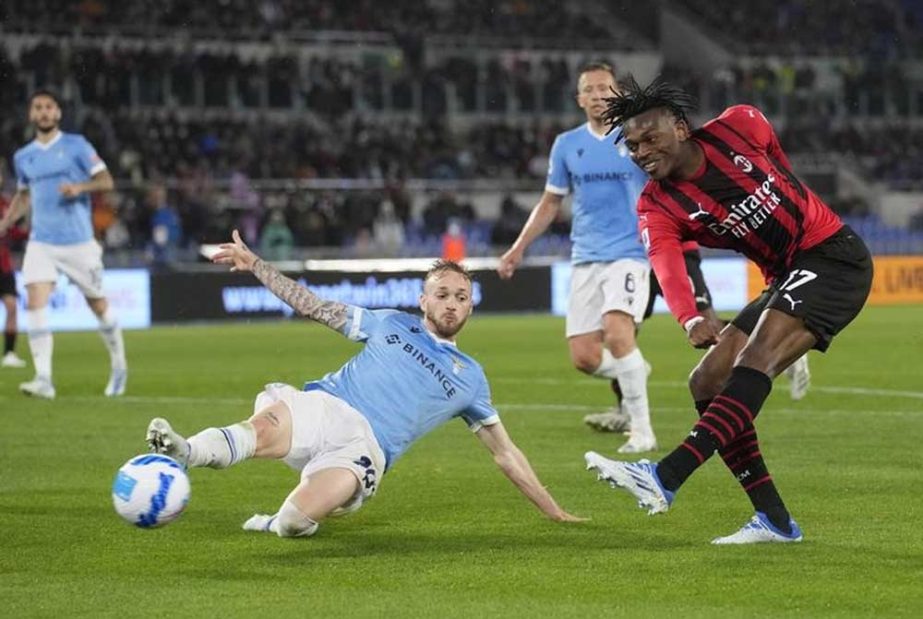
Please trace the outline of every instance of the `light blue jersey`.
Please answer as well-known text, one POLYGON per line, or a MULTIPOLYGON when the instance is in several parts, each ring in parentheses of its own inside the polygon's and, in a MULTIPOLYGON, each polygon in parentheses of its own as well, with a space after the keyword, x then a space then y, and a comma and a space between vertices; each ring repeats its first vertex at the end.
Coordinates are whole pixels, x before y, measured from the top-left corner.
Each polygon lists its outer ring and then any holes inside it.
POLYGON ((551 151, 548 174, 545 191, 563 196, 573 191, 571 240, 573 263, 608 262, 624 258, 647 259, 639 237, 636 204, 644 186, 648 180, 647 175, 631 161, 625 146, 613 146, 618 133, 600 137, 592 132, 588 123, 557 136, 551 151))
POLYGON ((337 371, 305 386, 305 390, 320 389, 346 402, 366 417, 385 455, 387 469, 420 437, 452 418, 461 417, 472 430, 498 422, 500 418, 491 403, 489 386, 481 366, 471 357, 459 351, 454 344, 437 339, 425 327, 420 317, 394 310, 371 310, 350 306, 344 334, 352 340, 366 343, 365 348, 337 371))
POLYGON ((35 140, 18 150, 14 156, 14 163, 19 189, 28 189, 30 196, 32 214, 30 240, 56 245, 69 245, 87 242, 93 239, 90 196, 87 192, 74 199, 65 198, 59 191, 60 185, 67 183, 81 183, 89 181, 94 175, 106 169, 105 164, 88 141, 81 135, 60 132, 50 143, 42 144, 35 140))

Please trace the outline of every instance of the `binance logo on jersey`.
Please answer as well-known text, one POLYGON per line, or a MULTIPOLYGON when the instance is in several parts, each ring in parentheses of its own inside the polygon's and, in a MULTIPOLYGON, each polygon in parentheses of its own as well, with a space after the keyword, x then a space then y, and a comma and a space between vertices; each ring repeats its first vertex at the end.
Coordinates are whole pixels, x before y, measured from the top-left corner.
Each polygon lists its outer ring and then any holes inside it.
MULTIPOLYGON (((442 388, 447 399, 451 398, 457 393, 457 389, 455 385, 440 367, 437 366, 434 358, 428 355, 410 343, 405 343, 402 348, 403 351, 411 355, 413 359, 432 375, 442 388)), ((453 374, 456 361, 453 356, 453 374)))
POLYGON ((386 335, 385 341, 389 344, 393 344, 400 343, 401 339, 400 338, 397 334, 391 334, 387 336, 386 335))
POLYGON ((571 174, 571 181, 576 185, 583 183, 608 182, 616 181, 621 182, 631 180, 632 176, 631 172, 613 171, 607 171, 603 172, 596 172, 580 174, 571 174))

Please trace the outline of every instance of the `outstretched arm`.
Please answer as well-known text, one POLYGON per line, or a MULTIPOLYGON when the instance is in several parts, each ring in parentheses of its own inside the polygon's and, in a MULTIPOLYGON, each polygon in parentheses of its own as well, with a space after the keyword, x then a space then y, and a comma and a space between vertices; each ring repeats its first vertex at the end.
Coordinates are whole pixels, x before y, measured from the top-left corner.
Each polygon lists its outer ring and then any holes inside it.
POLYGON ((563 201, 563 196, 546 190, 540 200, 533 209, 527 221, 524 225, 517 239, 513 244, 502 256, 497 270, 502 279, 510 279, 523 259, 526 250, 536 238, 542 235, 555 219, 563 201))
POLYGON ((478 437, 492 454, 495 462, 512 483, 550 519, 560 522, 580 522, 587 519, 573 516, 560 507, 539 480, 525 456, 511 440, 502 423, 498 422, 490 425, 482 426, 477 432, 478 437))
POLYGON ((219 264, 230 264, 232 271, 251 271, 262 284, 299 314, 341 332, 347 320, 348 306, 342 303, 323 300, 305 287, 285 276, 274 267, 260 258, 245 245, 236 229, 232 234, 232 242, 220 245, 220 251, 212 257, 212 261, 219 264))

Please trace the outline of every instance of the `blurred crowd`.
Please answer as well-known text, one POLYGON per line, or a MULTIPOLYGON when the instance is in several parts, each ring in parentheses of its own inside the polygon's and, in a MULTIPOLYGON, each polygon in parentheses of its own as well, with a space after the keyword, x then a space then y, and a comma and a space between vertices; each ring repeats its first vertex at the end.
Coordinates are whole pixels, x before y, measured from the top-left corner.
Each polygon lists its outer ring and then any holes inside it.
POLYGON ((869 56, 877 58, 916 56, 922 50, 923 6, 918 0, 856 0, 825 2, 814 0, 779 0, 771 2, 742 2, 738 0, 677 0, 679 4, 701 19, 714 30, 725 34, 727 41, 751 54, 791 56, 796 55, 869 56))
MULTIPOLYGON (((231 170, 229 177, 221 180, 194 167, 176 178, 122 186, 116 191, 92 196, 93 225, 97 237, 111 252, 110 259, 118 260, 120 255, 134 262, 141 258, 153 267, 168 267, 176 261, 195 261, 200 244, 225 242, 229 229, 239 229, 245 240, 272 261, 316 257, 410 257, 439 255, 448 235, 457 236, 467 256, 495 255, 497 248, 512 244, 528 217, 531 205, 511 194, 492 192, 485 195, 498 203, 487 206, 497 215, 479 218, 472 201, 478 199, 475 192, 430 188, 409 190, 399 182, 372 189, 310 189, 291 184, 270 185, 253 181, 242 170, 231 170)), ((531 250, 537 254, 567 256, 569 249, 569 218, 563 210, 546 235, 531 250)), ((10 195, 14 183, 9 183, 0 193, 10 195)))
MULTIPOLYGON (((181 177, 194 167, 223 179, 235 168, 254 178, 326 178, 539 179, 544 175, 548 150, 557 131, 581 119, 573 100, 576 65, 562 56, 446 55, 418 74, 375 53, 360 59, 279 54, 257 59, 235 49, 189 52, 181 48, 145 46, 131 48, 88 44, 60 45, 40 41, 19 49, 15 61, 0 48, 0 77, 13 87, 0 89, 0 152, 9 153, 26 139, 23 97, 31 84, 62 84, 68 125, 89 135, 119 176, 136 182, 163 177, 181 177), (468 115, 472 121, 454 124, 451 119, 468 115)), ((789 151, 833 152, 851 156, 875 178, 903 183, 913 176, 916 147, 900 129, 900 119, 923 110, 900 61, 863 62, 853 58, 824 60, 746 59, 704 78, 667 69, 666 75, 699 96, 702 119, 736 102, 755 103, 775 121, 789 151), (871 130, 851 118, 892 118, 897 139, 881 146, 871 130)))
MULTIPOLYGON (((220 241, 230 226, 241 227, 247 239, 282 259, 296 247, 345 246, 356 255, 433 253, 449 229, 462 232, 474 254, 513 241, 531 207, 499 192, 489 210, 500 214, 486 222, 477 218, 468 192, 406 190, 409 178, 451 182, 486 178, 539 192, 555 134, 583 120, 574 100, 577 66, 593 56, 548 45, 540 53, 517 44, 520 36, 628 49, 614 25, 580 12, 594 3, 551 3, 522 0, 410 0, 333 3, 316 0, 170 0, 126 2, 111 0, 8 0, 0 4, 0 19, 6 32, 45 33, 0 45, 0 157, 7 157, 30 138, 25 115, 25 95, 38 85, 55 87, 64 102, 65 128, 86 134, 121 182, 120 192, 95 198, 94 217, 98 233, 112 247, 145 248, 154 264, 164 264, 203 241, 220 241), (375 182, 386 190, 304 190, 300 183, 322 179, 357 179, 375 182), (321 43, 344 31, 369 37, 365 44, 321 43), (492 38, 504 45, 478 48, 476 37, 492 38), (315 35, 308 46, 298 43, 297 32, 315 35)), ((875 179, 903 188, 921 186, 923 136, 912 120, 923 116, 923 100, 906 61, 918 44, 923 5, 912 0, 862 0, 825 4, 806 0, 742 3, 729 0, 676 0, 747 50, 731 65, 705 76, 664 68, 665 75, 697 95, 701 105, 695 119, 702 121, 734 103, 757 104, 774 122, 788 153, 843 156, 875 179)), ((561 219, 540 251, 566 252, 568 221, 561 219)), ((862 214, 868 205, 848 200, 835 204, 843 212, 862 214)))
POLYGON ((603 25, 569 8, 569 4, 520 0, 408 0, 333 2, 326 0, 139 0, 128 2, 121 0, 4 0, 0 17, 9 27, 21 30, 68 31, 76 27, 87 30, 140 33, 184 29, 194 33, 231 34, 246 38, 268 38, 281 32, 318 30, 335 31, 369 31, 389 33, 407 40, 407 46, 417 45, 423 36, 434 34, 462 35, 469 37, 504 37, 509 41, 525 34, 533 38, 576 38, 600 41, 612 35, 603 25))
POLYGON ((409 112, 430 116, 445 114, 450 104, 460 112, 563 112, 572 109, 574 62, 567 62, 563 53, 539 55, 512 51, 484 56, 447 53, 417 68, 408 62, 407 57, 386 47, 357 54, 305 55, 292 45, 257 52, 228 45, 196 47, 182 42, 175 45, 114 43, 95 39, 82 42, 47 39, 18 48, 15 61, 0 46, 0 69, 5 81, 21 88, 31 83, 68 86, 81 103, 105 108, 170 106, 177 107, 256 109, 303 109, 324 117, 336 117, 358 110, 409 112))

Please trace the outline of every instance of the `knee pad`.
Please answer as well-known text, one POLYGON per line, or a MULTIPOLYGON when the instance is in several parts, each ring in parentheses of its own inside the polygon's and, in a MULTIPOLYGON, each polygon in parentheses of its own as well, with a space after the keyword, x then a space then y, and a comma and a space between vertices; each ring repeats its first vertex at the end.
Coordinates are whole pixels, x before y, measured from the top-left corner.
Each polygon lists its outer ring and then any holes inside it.
POLYGON ((307 516, 287 499, 286 499, 279 510, 275 524, 276 532, 279 537, 293 537, 310 536, 317 532, 319 524, 307 516))

